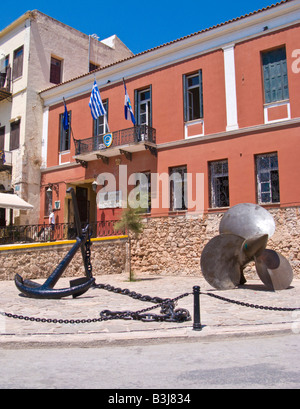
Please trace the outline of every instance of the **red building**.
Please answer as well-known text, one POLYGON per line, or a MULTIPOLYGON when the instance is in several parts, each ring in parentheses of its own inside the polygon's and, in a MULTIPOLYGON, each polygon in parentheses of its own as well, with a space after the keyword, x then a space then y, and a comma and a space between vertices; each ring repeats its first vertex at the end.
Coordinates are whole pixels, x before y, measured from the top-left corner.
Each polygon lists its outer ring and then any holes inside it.
POLYGON ((72 222, 73 215, 66 189, 72 185, 76 190, 82 220, 90 222, 119 219, 122 202, 127 203, 127 196, 133 188, 138 201, 137 186, 143 186, 144 192, 152 191, 144 211, 151 218, 190 214, 195 210, 206 213, 223 211, 241 202, 257 203, 270 208, 300 208, 300 186, 298 179, 300 172, 299 150, 300 119, 300 0, 289 0, 160 46, 40 92, 44 103, 43 159, 47 166, 42 169, 40 223, 48 219, 50 208, 56 206, 56 221, 60 223, 72 222), (96 80, 107 115, 93 121, 89 103, 94 80, 96 80), (124 79, 135 115, 136 125, 124 118, 124 79), (71 126, 66 132, 63 127, 64 97, 71 126), (154 174, 160 178, 156 190, 154 174), (102 137, 112 133, 112 141, 102 137), (136 173, 143 173, 145 177, 140 178, 136 173), (163 178, 173 175, 169 180, 163 178))

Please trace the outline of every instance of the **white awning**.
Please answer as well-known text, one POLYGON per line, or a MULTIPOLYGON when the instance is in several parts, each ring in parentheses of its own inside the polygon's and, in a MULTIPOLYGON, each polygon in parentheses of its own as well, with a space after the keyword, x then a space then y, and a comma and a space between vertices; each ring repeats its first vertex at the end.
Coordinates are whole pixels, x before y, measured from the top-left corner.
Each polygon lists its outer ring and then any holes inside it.
POLYGON ((4 193, 0 193, 0 208, 8 208, 24 210, 32 210, 33 206, 28 203, 15 194, 4 193))

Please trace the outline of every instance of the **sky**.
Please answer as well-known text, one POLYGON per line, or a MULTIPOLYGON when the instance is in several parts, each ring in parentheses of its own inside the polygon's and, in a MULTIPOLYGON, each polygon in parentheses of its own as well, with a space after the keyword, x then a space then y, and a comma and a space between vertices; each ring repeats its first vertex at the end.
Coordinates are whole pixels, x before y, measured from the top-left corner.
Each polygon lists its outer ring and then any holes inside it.
POLYGON ((0 31, 27 11, 36 9, 86 34, 97 34, 100 40, 116 34, 134 54, 139 53, 185 36, 224 22, 276 3, 276 0, 245 0, 241 1, 233 0, 216 0, 212 1, 202 0, 190 0, 186 2, 182 0, 153 0, 149 1, 137 0, 105 0, 91 1, 67 0, 45 0, 33 1, 15 0, 7 2, 1 7, 0 22, 0 31))

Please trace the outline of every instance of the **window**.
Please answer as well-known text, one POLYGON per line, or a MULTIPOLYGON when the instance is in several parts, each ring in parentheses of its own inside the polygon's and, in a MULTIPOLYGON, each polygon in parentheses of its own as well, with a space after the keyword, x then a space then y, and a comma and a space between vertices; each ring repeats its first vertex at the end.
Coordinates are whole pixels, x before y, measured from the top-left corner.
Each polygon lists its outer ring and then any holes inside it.
POLYGON ((103 115, 94 120, 94 124, 93 128, 94 136, 103 135, 109 132, 108 127, 107 119, 108 117, 108 100, 104 101, 103 102, 103 106, 106 112, 106 115, 103 115))
POLYGON ((170 180, 170 211, 181 210, 187 210, 187 166, 181 166, 177 167, 170 168, 169 172, 170 180))
POLYGON ((8 81, 9 81, 8 75, 9 65, 9 55, 8 55, 3 58, 0 58, 0 88, 7 88, 9 85, 8 81))
POLYGON ((152 87, 150 86, 149 88, 141 90, 136 90, 135 93, 135 103, 136 101, 135 110, 135 117, 137 120, 137 124, 140 125, 145 125, 152 126, 152 87))
POLYGON ((258 155, 256 157, 256 171, 257 183, 258 203, 262 204, 265 203, 277 203, 280 201, 279 186, 278 158, 277 153, 270 153, 272 154, 258 155))
POLYGON ((13 80, 14 80, 22 76, 23 70, 23 46, 14 51, 13 64, 13 80))
POLYGON ((184 95, 184 118, 185 122, 186 122, 198 119, 203 118, 203 101, 202 78, 202 70, 200 70, 193 74, 188 75, 184 75, 183 79, 184 95))
MULTIPOLYGON (((134 190, 136 197, 129 199, 132 200, 137 201, 137 205, 133 206, 139 207, 146 213, 150 213, 151 211, 151 173, 149 172, 143 172, 141 173, 135 173, 136 183, 134 190)), ((130 205, 132 206, 131 202, 130 205)))
POLYGON ((114 191, 110 192, 98 192, 97 196, 98 202, 98 208, 100 209, 113 208, 121 208, 122 206, 122 191, 114 191))
POLYGON ((11 123, 10 130, 10 151, 14 150, 19 148, 20 138, 20 120, 11 123))
POLYGON ((212 208, 225 207, 229 207, 229 189, 228 166, 228 160, 223 160, 221 161, 217 161, 209 163, 210 185, 210 205, 212 208))
POLYGON ((148 191, 148 206, 146 210, 147 213, 150 213, 151 211, 151 173, 149 172, 144 172, 143 174, 146 176, 147 180, 147 185, 143 187, 141 187, 148 191))
POLYGON ((265 103, 271 103, 288 99, 289 98, 288 79, 287 68, 286 51, 284 47, 278 49, 263 53, 262 56, 263 72, 265 103))
POLYGON ((89 72, 93 71, 99 68, 101 66, 90 61, 89 66, 89 72))
POLYGON ((51 189, 48 188, 50 187, 45 187, 45 201, 44 214, 45 216, 49 216, 52 211, 53 207, 52 205, 53 199, 53 193, 51 189))
POLYGON ((62 80, 61 75, 62 61, 56 58, 52 57, 51 56, 50 73, 50 82, 56 84, 62 83, 61 78, 62 80))
POLYGON ((68 114, 69 123, 69 127, 66 131, 64 128, 64 114, 60 114, 59 118, 60 128, 60 152, 67 151, 71 150, 70 149, 71 129, 71 111, 69 111, 68 114))

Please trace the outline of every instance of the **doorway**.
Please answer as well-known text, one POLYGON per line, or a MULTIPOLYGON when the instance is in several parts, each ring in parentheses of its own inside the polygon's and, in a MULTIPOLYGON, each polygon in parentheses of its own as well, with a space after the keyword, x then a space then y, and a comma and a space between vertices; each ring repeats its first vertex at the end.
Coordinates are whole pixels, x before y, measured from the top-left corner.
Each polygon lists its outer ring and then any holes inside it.
POLYGON ((88 189, 84 187, 78 187, 77 185, 76 190, 76 196, 79 212, 80 219, 82 223, 88 223, 89 221, 89 208, 88 193, 88 189))

